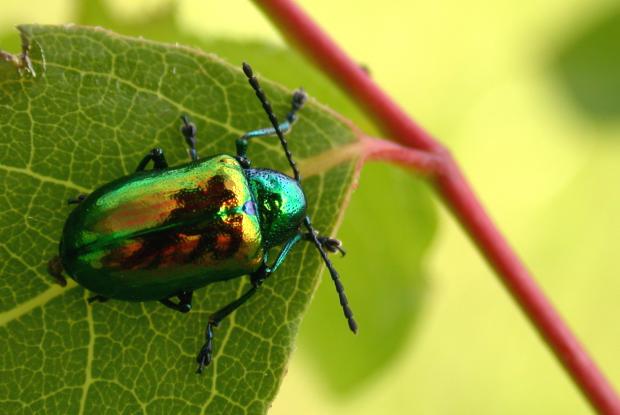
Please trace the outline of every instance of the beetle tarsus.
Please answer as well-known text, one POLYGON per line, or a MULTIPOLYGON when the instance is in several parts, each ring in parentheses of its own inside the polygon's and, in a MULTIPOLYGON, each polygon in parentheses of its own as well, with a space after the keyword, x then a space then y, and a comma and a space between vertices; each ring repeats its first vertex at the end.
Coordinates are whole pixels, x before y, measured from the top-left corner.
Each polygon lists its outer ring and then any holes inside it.
POLYGON ((206 337, 206 341, 197 356, 196 360, 199 366, 196 371, 197 374, 201 374, 206 366, 210 364, 212 360, 213 344, 213 328, 217 327, 218 323, 210 320, 207 325, 205 336, 206 337))
POLYGON ((294 91, 292 98, 291 104, 291 108, 290 112, 286 116, 287 121, 292 124, 296 119, 296 114, 304 105, 307 99, 307 94, 303 88, 299 88, 294 91))
POLYGON ((188 116, 182 114, 181 118, 183 122, 183 126, 181 127, 181 131, 189 148, 189 152, 191 160, 194 161, 198 160, 198 156, 196 148, 196 139, 197 129, 194 123, 191 122, 188 116))
POLYGON ((346 256, 346 251, 342 246, 342 242, 338 239, 327 237, 318 237, 318 239, 321 244, 323 248, 332 253, 340 252, 341 256, 346 256))
MULTIPOLYGON (((331 253, 340 253, 342 257, 346 255, 346 250, 343 248, 342 243, 339 239, 328 237, 322 236, 318 236, 318 231, 315 230, 314 233, 322 248, 331 253)), ((304 234, 304 240, 312 241, 313 239, 309 232, 304 234)))

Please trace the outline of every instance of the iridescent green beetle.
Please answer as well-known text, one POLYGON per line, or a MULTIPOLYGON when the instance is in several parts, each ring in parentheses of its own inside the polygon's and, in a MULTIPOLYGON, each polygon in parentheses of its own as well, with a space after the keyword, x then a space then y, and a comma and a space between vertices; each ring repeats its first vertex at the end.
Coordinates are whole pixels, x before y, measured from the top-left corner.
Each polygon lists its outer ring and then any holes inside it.
POLYGON ((334 281, 345 316, 352 331, 356 333, 357 328, 337 272, 328 258, 326 251, 344 253, 339 240, 318 236, 306 214, 306 201, 299 174, 283 134, 290 129, 306 98, 303 90, 295 91, 292 100, 292 107, 284 122, 279 124, 250 66, 244 63, 243 70, 271 121, 272 127, 249 132, 236 140, 237 156, 222 154, 199 160, 196 149, 196 127, 184 116, 181 130, 189 147, 191 162, 169 169, 162 150, 157 148, 148 153, 139 164, 135 173, 104 185, 93 192, 69 201, 78 205, 70 214, 65 224, 59 246, 59 255, 49 261, 49 273, 62 284, 66 284, 63 271, 78 283, 96 294, 88 302, 112 299, 131 301, 157 300, 168 307, 183 313, 190 312, 193 291, 210 283, 249 275, 252 285, 246 293, 210 316, 206 329, 205 342, 197 356, 198 374, 211 362, 213 346, 213 328, 250 298, 265 279, 279 267, 295 244, 303 239, 311 241, 316 246, 334 281), (248 143, 252 138, 278 135, 295 178, 274 170, 251 168, 247 153, 248 143), (280 246, 280 252, 270 265, 268 256, 270 249, 280 246), (154 166, 152 170, 144 170, 151 160, 154 166))

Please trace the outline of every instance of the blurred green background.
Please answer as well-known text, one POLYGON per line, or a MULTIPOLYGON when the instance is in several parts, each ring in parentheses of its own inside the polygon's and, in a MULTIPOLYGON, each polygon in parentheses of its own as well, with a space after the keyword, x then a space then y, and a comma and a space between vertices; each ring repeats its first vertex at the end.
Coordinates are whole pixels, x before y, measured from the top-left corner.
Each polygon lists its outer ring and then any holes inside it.
MULTIPOLYGON (((442 1, 338 2, 323 0, 299 1, 357 60, 369 67, 373 77, 420 122, 451 148, 490 212, 564 316, 614 383, 620 386, 620 301, 620 265, 615 261, 620 240, 620 80, 620 7, 617 1, 442 1)), ((346 333, 329 280, 321 286, 302 326, 298 347, 270 414, 584 414, 592 411, 447 211, 436 202, 425 184, 390 166, 374 165, 366 168, 339 233, 351 253, 337 262, 362 329, 356 338, 346 333)), ((101 25, 122 33, 199 46, 236 62, 247 58, 262 74, 293 88, 302 82, 311 94, 351 118, 369 133, 373 128, 335 88, 287 47, 272 27, 249 1, 148 0, 134 1, 3 0, 0 16, 0 48, 18 51, 18 37, 12 26, 19 23, 84 23, 101 25)))

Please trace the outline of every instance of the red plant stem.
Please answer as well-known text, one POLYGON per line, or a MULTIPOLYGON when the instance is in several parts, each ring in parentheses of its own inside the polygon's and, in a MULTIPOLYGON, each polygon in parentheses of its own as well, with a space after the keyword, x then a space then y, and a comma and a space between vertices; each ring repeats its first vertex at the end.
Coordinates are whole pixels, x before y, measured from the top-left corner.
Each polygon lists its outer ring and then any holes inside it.
MULTIPOLYGON (((488 216, 456 163, 442 144, 436 141, 410 118, 338 45, 291 0, 253 0, 292 43, 294 43, 353 98, 386 134, 410 148, 425 151, 440 161, 434 182, 438 191, 521 307, 594 408, 601 414, 620 414, 620 400, 610 384, 545 296, 528 271, 488 216)), ((390 150, 382 155, 387 158, 396 152, 390 150)))
POLYGON ((442 169, 443 159, 435 156, 431 153, 409 147, 405 147, 397 143, 385 140, 362 135, 360 138, 362 145, 362 156, 360 160, 359 169, 369 160, 386 161, 397 164, 407 169, 412 170, 417 173, 431 177, 436 177, 442 169))

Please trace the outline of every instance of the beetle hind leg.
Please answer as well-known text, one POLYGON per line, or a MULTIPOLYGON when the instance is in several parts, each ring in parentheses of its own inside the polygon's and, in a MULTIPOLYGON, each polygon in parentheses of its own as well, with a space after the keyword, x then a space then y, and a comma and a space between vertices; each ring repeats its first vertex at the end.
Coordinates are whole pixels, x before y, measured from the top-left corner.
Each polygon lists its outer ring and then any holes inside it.
POLYGON ((176 296, 180 302, 176 303, 169 299, 173 297, 160 300, 160 302, 167 307, 182 313, 186 313, 190 311, 192 307, 192 299, 193 291, 184 291, 176 296))

